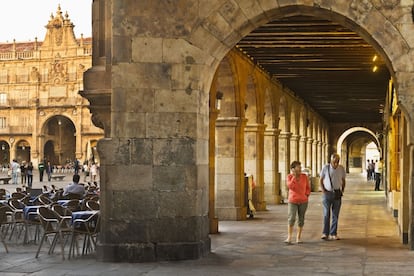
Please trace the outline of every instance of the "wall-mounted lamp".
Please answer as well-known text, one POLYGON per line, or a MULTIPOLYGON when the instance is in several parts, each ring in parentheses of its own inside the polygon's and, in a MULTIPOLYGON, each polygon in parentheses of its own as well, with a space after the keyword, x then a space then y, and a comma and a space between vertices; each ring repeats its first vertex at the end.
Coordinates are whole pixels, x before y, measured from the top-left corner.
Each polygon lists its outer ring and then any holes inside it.
POLYGON ((1 147, 2 150, 5 150, 5 144, 2 144, 1 147))
POLYGON ((62 125, 62 122, 59 118, 58 123, 58 125, 62 125))
POLYGON ((24 145, 20 148, 23 150, 25 150, 25 146, 24 145))
POLYGON ((374 72, 374 73, 378 71, 379 67, 378 66, 378 55, 375 54, 372 59, 373 66, 372 68, 372 72, 374 72))
POLYGON ((223 97, 223 93, 221 91, 217 91, 216 96, 216 109, 219 110, 221 109, 221 102, 223 97))
POLYGON ((244 106, 245 112, 246 112, 248 108, 248 104, 246 102, 244 106))

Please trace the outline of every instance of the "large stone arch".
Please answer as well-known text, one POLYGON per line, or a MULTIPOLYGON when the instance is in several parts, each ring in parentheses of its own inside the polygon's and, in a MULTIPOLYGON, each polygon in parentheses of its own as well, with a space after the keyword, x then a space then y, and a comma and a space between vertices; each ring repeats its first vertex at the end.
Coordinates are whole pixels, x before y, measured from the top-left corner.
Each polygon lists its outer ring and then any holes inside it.
POLYGON ((377 136, 374 132, 367 128, 363 127, 352 127, 343 132, 339 138, 338 137, 337 146, 337 153, 341 155, 342 144, 346 138, 346 137, 352 133, 359 131, 362 131, 367 133, 371 135, 373 139, 379 148, 381 153, 380 141, 379 141, 377 136))
MULTIPOLYGON (((395 80, 399 98, 404 100, 408 112, 412 109, 413 101, 408 92, 414 87, 409 43, 403 37, 403 31, 399 30, 381 9, 368 1, 304 0, 278 1, 245 0, 235 1, 220 0, 203 3, 187 1, 188 5, 172 1, 167 3, 155 2, 115 0, 98 0, 93 3, 102 18, 95 14, 93 67, 86 74, 84 95, 90 100, 94 118, 110 118, 110 132, 104 132, 108 139, 101 140, 98 147, 102 163, 102 218, 103 230, 100 236, 100 257, 104 260, 135 261, 187 259, 200 257, 210 250, 210 242, 208 236, 208 181, 206 177, 208 169, 208 107, 209 91, 217 66, 227 53, 244 36, 261 25, 271 20, 296 15, 315 16, 337 22, 355 31, 380 52, 395 80), (129 179, 141 179, 138 185, 127 184, 129 179), (128 209, 127 203, 134 203, 135 214, 128 209), (97 76, 102 82, 92 82, 93 76, 97 76), (159 24, 144 24, 148 19, 159 24), (143 106, 142 101, 151 103, 143 106), (170 231, 165 232, 166 225, 170 231)), ((407 8, 406 15, 411 14, 407 8)))

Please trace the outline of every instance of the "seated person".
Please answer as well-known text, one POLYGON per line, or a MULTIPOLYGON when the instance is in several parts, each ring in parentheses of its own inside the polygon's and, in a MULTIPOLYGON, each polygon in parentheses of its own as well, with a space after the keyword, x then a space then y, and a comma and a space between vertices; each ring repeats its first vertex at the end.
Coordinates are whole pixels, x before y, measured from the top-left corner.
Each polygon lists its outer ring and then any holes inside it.
POLYGON ((63 196, 66 197, 72 194, 75 195, 79 195, 82 199, 85 194, 85 190, 84 185, 79 184, 80 178, 81 177, 77 174, 75 175, 73 175, 73 182, 64 188, 63 196))

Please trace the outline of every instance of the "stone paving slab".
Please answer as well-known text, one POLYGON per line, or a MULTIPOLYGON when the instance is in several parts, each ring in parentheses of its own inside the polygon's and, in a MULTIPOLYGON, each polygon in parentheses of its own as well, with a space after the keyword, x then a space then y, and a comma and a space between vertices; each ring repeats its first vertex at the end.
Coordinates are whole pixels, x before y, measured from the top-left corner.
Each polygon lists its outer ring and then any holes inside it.
POLYGON ((57 249, 53 255, 47 255, 47 246, 44 246, 38 259, 34 258, 37 245, 22 245, 13 241, 9 245, 10 254, 6 254, 0 244, 0 275, 118 275, 192 275, 298 275, 414 275, 414 252, 409 250, 407 246, 401 244, 396 221, 386 204, 384 192, 373 192, 373 182, 367 182, 362 175, 349 175, 339 222, 338 234, 342 239, 338 241, 325 241, 320 239, 322 223, 321 193, 312 193, 306 218, 303 236, 304 244, 285 245, 283 241, 286 237, 287 225, 287 205, 270 205, 267 211, 257 213, 254 219, 243 221, 219 221, 219 234, 211 235, 212 243, 212 253, 203 259, 175 262, 143 263, 106 263, 96 262, 93 255, 63 261, 57 249))

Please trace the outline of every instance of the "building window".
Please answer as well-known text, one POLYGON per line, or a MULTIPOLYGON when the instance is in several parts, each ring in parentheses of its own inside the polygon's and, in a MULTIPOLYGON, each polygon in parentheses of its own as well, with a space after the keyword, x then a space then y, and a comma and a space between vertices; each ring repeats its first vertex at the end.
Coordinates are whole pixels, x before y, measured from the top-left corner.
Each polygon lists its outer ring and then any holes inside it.
POLYGON ((7 127, 7 124, 6 117, 0 117, 0 129, 3 129, 7 127))
POLYGON ((5 93, 0 93, 0 105, 6 105, 7 103, 7 94, 5 93))

